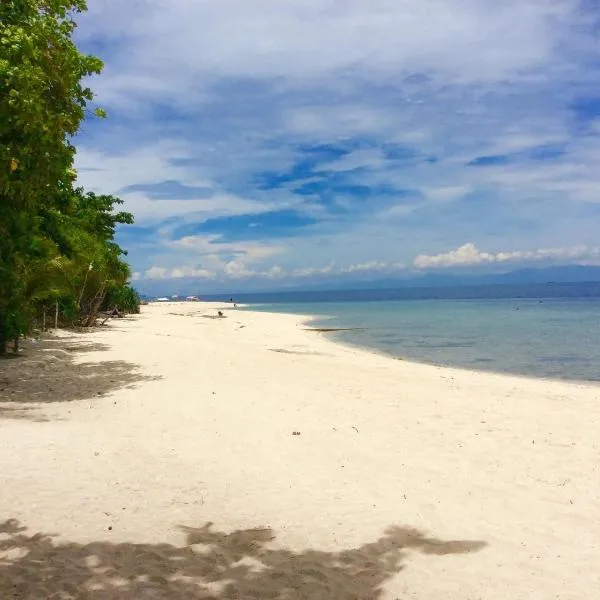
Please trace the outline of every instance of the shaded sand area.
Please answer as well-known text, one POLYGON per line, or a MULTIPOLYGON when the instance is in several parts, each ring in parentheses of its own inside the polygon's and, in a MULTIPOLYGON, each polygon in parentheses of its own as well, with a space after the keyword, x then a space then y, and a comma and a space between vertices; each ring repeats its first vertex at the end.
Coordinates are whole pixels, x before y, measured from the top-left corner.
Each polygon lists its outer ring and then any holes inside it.
POLYGON ((496 600, 594 599, 600 597, 600 386, 541 381, 413 364, 338 345, 318 333, 307 331, 300 317, 225 310, 225 318, 216 318, 217 304, 151 304, 141 316, 112 321, 110 327, 88 334, 61 333, 60 337, 27 346, 23 357, 0 362, 0 599, 89 599, 347 599, 496 600))

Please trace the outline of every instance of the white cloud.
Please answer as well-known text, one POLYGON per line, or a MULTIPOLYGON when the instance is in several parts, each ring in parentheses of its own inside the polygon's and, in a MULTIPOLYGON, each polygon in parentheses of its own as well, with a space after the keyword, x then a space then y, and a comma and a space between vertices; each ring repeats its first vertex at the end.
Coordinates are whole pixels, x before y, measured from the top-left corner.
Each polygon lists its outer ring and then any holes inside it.
POLYGON ((123 4, 120 0, 90 3, 90 13, 84 18, 78 35, 83 41, 102 34, 116 42, 123 41, 132 50, 119 57, 120 69, 104 81, 105 93, 113 98, 137 100, 144 91, 155 96, 161 83, 163 95, 180 100, 183 74, 188 91, 202 91, 202 86, 210 76, 265 79, 280 78, 290 82, 317 81, 323 85, 331 74, 355 72, 361 77, 376 79, 399 73, 434 72, 451 81, 503 81, 509 76, 517 76, 543 63, 554 55, 556 38, 560 35, 562 23, 572 21, 578 3, 574 0, 509 0, 499 3, 488 0, 380 0, 368 3, 362 1, 310 0, 281 2, 274 0, 222 0, 217 3, 192 0, 158 0, 123 4), (120 21, 129 24, 115 35, 115 24, 120 21))
POLYGON ((432 269, 471 266, 486 264, 497 263, 551 261, 591 261, 600 259, 600 248, 596 247, 580 246, 565 248, 549 248, 530 251, 513 251, 493 253, 480 251, 473 243, 467 243, 455 250, 435 255, 418 255, 414 261, 414 266, 418 269, 432 269))
MULTIPOLYGON (((376 261, 371 261, 363 263, 353 264, 337 267, 334 263, 321 267, 314 267, 291 270, 287 276, 298 279, 330 276, 340 276, 356 274, 370 274, 374 275, 384 273, 397 273, 406 269, 405 265, 400 263, 388 263, 376 261)), ((280 267, 276 267, 277 269, 278 277, 283 277, 286 273, 280 267)))
POLYGON ((241 261, 237 260, 233 260, 226 263, 224 267, 224 275, 232 279, 240 279, 252 277, 259 274, 255 271, 248 268, 246 264, 241 261))
MULTIPOLYGON (((456 247, 462 240, 475 239, 483 246, 496 248, 502 236, 534 248, 596 243, 597 215, 589 204, 600 200, 600 128, 581 133, 574 126, 571 101, 596 89, 597 73, 590 68, 592 53, 585 27, 579 27, 584 8, 580 0, 299 0, 222 0, 215 2, 192 0, 95 0, 76 31, 87 52, 101 48, 107 66, 104 76, 92 80, 101 104, 109 109, 109 120, 88 129, 77 141, 79 180, 87 189, 121 195, 143 229, 141 242, 133 235, 126 240, 135 272, 163 269, 166 276, 187 268, 243 279, 324 278, 394 272, 402 261, 410 262, 420 248, 456 247), (224 242, 225 236, 189 236, 171 241, 182 224, 189 226, 219 217, 255 214, 291 208, 318 221, 301 231, 281 228, 281 238, 266 242, 224 242), (565 144, 569 154, 552 161, 523 160, 497 167, 471 167, 466 164, 480 156, 527 152, 545 144, 565 144), (156 198, 142 191, 123 191, 130 186, 159 184, 167 181, 213 190, 196 198, 156 198), (315 171, 306 166, 311 147, 323 144, 352 150, 334 161, 327 152, 315 171), (408 190, 399 196, 352 198, 351 186, 408 190), (302 178, 305 193, 295 193, 302 178), (320 193, 330 183, 334 191, 320 193)), ((477 250, 466 258, 486 265, 486 253, 477 250)), ((509 261, 495 257, 489 264, 509 261)))
POLYGON ((473 243, 468 243, 455 250, 445 253, 431 256, 425 255, 420 255, 415 258, 414 262, 414 266, 420 269, 470 265, 475 265, 492 262, 494 261, 494 256, 488 253, 483 253, 479 251, 473 243))
POLYGON ((321 165, 320 168, 322 171, 333 172, 343 172, 350 171, 361 168, 380 168, 384 166, 386 162, 382 151, 377 149, 364 149, 354 151, 347 154, 335 161, 321 165))
POLYGON ((161 140, 149 145, 144 144, 134 147, 122 147, 123 143, 122 138, 127 138, 127 131, 111 136, 107 143, 108 147, 104 149, 94 148, 88 144, 80 144, 77 151, 75 165, 78 172, 78 182, 91 191, 102 193, 116 193, 130 185, 139 184, 152 184, 170 180, 179 181, 184 184, 201 186, 208 185, 207 180, 199 177, 190 177, 190 171, 175 164, 177 160, 190 158, 191 149, 181 141, 171 141, 161 140))
POLYGON ((141 225, 159 224, 167 219, 179 218, 180 222, 190 222, 201 223, 209 219, 230 216, 250 214, 259 214, 270 210, 275 207, 269 203, 263 203, 236 196, 224 194, 217 194, 211 198, 189 199, 181 200, 175 199, 150 199, 147 194, 137 193, 119 194, 125 202, 124 209, 132 212, 135 216, 136 224, 141 225))
MULTIPOLYGON (((244 279, 266 276, 267 271, 253 267, 282 252, 281 247, 251 241, 231 242, 224 242, 219 234, 187 236, 174 240, 162 240, 162 246, 168 250, 151 258, 156 263, 144 272, 144 279, 174 279, 187 278, 210 279, 244 279), (195 264, 189 266, 191 259, 195 264)), ((269 272, 274 279, 279 272, 274 266, 269 272)))
POLYGON ((425 188, 423 191, 427 197, 435 201, 450 201, 464 196, 473 190, 469 185, 455 185, 453 186, 442 186, 434 188, 425 188))
POLYGON ((340 273, 352 273, 373 272, 396 271, 402 270, 406 268, 404 264, 400 263, 396 264, 390 264, 385 262, 369 261, 369 262, 351 265, 340 269, 340 273))
POLYGON ((163 280, 187 278, 192 279, 239 280, 255 279, 276 280, 299 280, 328 277, 341 277, 354 274, 371 275, 377 275, 385 272, 390 273, 399 273, 407 268, 402 264, 389 264, 376 261, 337 267, 332 263, 323 267, 316 267, 297 269, 286 269, 277 265, 267 268, 250 268, 243 258, 221 263, 220 268, 216 271, 197 267, 179 266, 170 268, 157 266, 153 266, 137 279, 163 280))
POLYGON ((566 202, 573 201, 600 203, 600 171, 597 167, 600 156, 600 136, 587 136, 570 142, 569 154, 552 163, 543 161, 534 164, 521 162, 513 165, 503 165, 501 169, 476 167, 482 177, 492 186, 525 198, 559 198, 566 202))
POLYGON ((161 141, 153 145, 133 149, 127 152, 101 151, 82 147, 78 150, 76 164, 78 171, 78 182, 91 192, 117 194, 125 201, 124 208, 135 215, 136 223, 142 225, 157 223, 173 217, 199 222, 211 218, 248 214, 257 214, 286 207, 287 201, 257 200, 223 192, 214 182, 200 174, 198 168, 177 166, 177 161, 190 159, 193 154, 191 149, 185 145, 161 141), (196 198, 179 199, 175 196, 163 199, 154 198, 148 193, 137 191, 127 191, 128 187, 136 185, 151 186, 170 181, 201 190, 196 198), (204 191, 213 189, 214 193, 207 197, 204 191))
POLYGON ((281 117, 286 131, 291 135, 329 139, 339 136, 368 136, 374 132, 393 127, 394 123, 392 116, 381 110, 367 105, 343 101, 336 104, 335 108, 328 103, 307 107, 302 105, 294 108, 283 108, 281 117))
POLYGON ((164 279, 169 278, 170 274, 170 270, 163 267, 153 266, 148 269, 144 272, 143 278, 148 279, 164 279))
POLYGON ((280 279, 285 277, 286 275, 285 270, 283 269, 279 266, 276 265, 272 267, 266 272, 266 277, 269 279, 280 279))
POLYGON ((486 154, 491 155, 499 155, 526 150, 537 147, 564 142, 567 132, 559 126, 558 130, 550 130, 545 126, 542 131, 534 132, 530 132, 510 131, 510 129, 493 140, 487 149, 486 154))
POLYGON ((217 234, 212 234, 208 235, 202 235, 186 236, 179 239, 165 242, 168 247, 181 250, 201 256, 210 256, 211 258, 222 256, 234 255, 241 259, 246 263, 256 263, 280 253, 284 250, 281 246, 274 245, 270 245, 260 242, 251 241, 229 242, 222 241, 222 236, 217 234))
POLYGON ((291 272, 292 278, 311 278, 317 276, 329 275, 333 273, 336 266, 332 263, 324 267, 309 267, 305 268, 295 269, 291 272))
POLYGON ((193 278, 212 279, 217 275, 212 271, 206 269, 200 268, 179 267, 171 270, 171 278, 186 278, 188 277, 193 278))
POLYGON ((181 279, 185 278, 208 279, 213 279, 217 276, 215 273, 206 269, 184 266, 171 268, 167 268, 154 266, 145 271, 143 275, 138 278, 138 280, 142 279, 157 280, 181 279))

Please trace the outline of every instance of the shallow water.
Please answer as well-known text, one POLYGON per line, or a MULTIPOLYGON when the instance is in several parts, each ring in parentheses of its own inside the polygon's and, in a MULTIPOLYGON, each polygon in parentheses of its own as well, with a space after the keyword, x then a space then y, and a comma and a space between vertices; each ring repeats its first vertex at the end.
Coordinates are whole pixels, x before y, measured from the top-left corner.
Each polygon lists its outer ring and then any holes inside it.
POLYGON ((578 380, 600 381, 600 299, 569 299, 408 300, 392 301, 309 303, 276 303, 251 306, 251 310, 292 313, 319 316, 310 326, 357 329, 327 334, 344 342, 378 350, 394 356, 428 363, 541 377, 578 380))

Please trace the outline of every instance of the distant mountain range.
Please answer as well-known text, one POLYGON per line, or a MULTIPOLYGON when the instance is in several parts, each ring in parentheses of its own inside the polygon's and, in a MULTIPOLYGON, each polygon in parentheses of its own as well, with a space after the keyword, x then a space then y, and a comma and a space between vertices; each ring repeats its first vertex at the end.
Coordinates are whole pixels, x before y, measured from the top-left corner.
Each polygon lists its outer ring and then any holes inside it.
POLYGON ((377 281, 377 288, 381 285, 395 287, 442 287, 468 285, 523 284, 556 283, 587 282, 600 281, 600 267, 593 266, 570 265, 572 266, 557 266, 542 268, 525 268, 506 273, 468 274, 453 274, 441 272, 429 273, 425 275, 404 280, 384 281, 377 281))
POLYGON ((449 273, 445 271, 430 272, 424 275, 415 275, 402 278, 340 280, 326 283, 320 282, 312 282, 301 287, 297 285, 287 287, 285 291, 325 290, 388 289, 423 288, 447 288, 461 286, 504 285, 508 284, 515 285, 558 283, 600 282, 600 267, 592 266, 571 265, 540 268, 525 268, 504 273, 449 273))

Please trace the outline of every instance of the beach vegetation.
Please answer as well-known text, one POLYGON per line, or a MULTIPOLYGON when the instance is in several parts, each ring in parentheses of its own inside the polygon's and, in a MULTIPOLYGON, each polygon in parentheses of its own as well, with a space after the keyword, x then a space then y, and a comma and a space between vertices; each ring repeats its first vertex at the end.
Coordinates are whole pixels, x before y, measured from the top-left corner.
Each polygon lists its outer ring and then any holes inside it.
POLYGON ((131 274, 122 248, 114 241, 117 225, 134 223, 132 214, 116 210, 122 202, 119 198, 87 192, 76 185, 77 174, 74 168, 75 148, 73 140, 85 118, 105 118, 104 110, 94 106, 94 94, 88 86, 89 77, 100 73, 103 65, 99 58, 81 53, 73 39, 77 15, 87 8, 84 0, 3 0, 0 4, 0 354, 5 353, 8 342, 48 324, 94 325, 98 314, 111 303, 124 302, 123 310, 137 310, 136 295, 128 283, 131 274))

